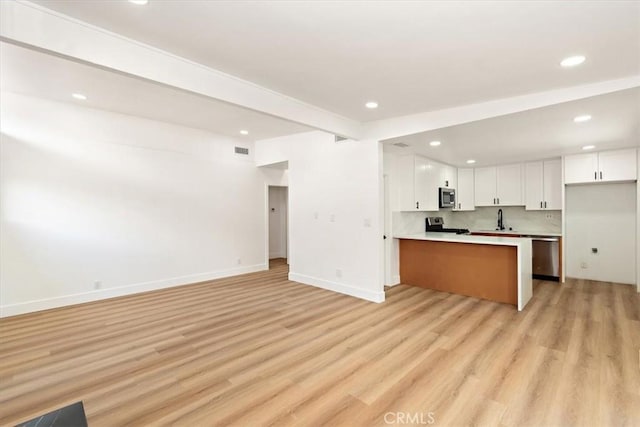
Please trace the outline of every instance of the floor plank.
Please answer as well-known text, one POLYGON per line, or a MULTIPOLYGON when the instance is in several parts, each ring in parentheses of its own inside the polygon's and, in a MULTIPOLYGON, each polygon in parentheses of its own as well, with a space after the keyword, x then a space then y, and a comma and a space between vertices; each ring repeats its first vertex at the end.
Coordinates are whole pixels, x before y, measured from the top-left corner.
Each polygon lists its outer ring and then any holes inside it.
POLYGON ((286 259, 271 260, 269 271, 8 318, 0 320, 0 425, 12 425, 82 399, 91 426, 136 425, 386 425, 389 420, 404 425, 434 419, 437 425, 570 426, 597 425, 640 425, 640 295, 630 286, 573 279, 564 284, 535 280, 534 297, 523 313, 508 305, 402 285, 386 289, 386 303, 376 304, 288 281, 286 259), (407 418, 399 423, 397 413, 407 418))

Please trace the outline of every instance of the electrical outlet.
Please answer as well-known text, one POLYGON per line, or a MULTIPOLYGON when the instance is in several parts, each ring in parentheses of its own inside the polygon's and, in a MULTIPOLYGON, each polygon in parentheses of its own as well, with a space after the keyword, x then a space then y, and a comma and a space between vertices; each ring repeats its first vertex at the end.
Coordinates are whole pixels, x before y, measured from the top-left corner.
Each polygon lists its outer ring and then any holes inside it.
POLYGON ((342 276, 342 270, 340 269, 336 269, 336 277, 341 278, 342 276))
POLYGON ((242 264, 242 262, 241 258, 238 258, 237 260, 237 264, 240 265, 242 264))
POLYGON ((335 214, 331 214, 330 217, 330 222, 335 222, 335 214))
POLYGON ((369 218, 365 218, 364 221, 364 227, 369 228, 371 227, 371 219, 369 218))
POLYGON ((94 289, 96 290, 101 289, 102 285, 102 282, 98 280, 96 281, 94 281, 94 289))
POLYGON ((317 219, 319 218, 319 216, 318 212, 314 212, 314 219, 318 220, 317 219))
POLYGON ((586 269, 588 268, 588 264, 585 262, 581 262, 580 266, 582 269, 586 269))
POLYGON ((551 213, 546 213, 545 216, 546 219, 549 220, 553 220, 553 214, 551 213))

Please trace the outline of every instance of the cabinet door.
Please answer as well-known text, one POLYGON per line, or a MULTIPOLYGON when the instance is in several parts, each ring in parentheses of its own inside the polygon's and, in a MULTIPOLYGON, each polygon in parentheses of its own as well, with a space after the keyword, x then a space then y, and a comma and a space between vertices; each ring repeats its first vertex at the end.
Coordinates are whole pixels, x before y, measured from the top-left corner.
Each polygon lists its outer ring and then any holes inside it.
POLYGON ((539 162, 531 162, 525 164, 525 206, 526 210, 544 210, 544 204, 544 164, 540 160, 539 162))
POLYGON ((475 210, 474 174, 474 170, 470 168, 466 168, 464 169, 458 169, 457 178, 457 190, 456 194, 457 200, 456 210, 463 211, 468 211, 475 210))
POLYGON ((476 168, 474 171, 475 195, 474 193, 475 206, 494 206, 496 203, 496 167, 486 167, 484 168, 476 168))
POLYGON ((637 166, 636 149, 627 149, 623 150, 607 151, 598 153, 598 162, 599 166, 598 177, 601 181, 619 181, 636 180, 637 176, 637 166))
POLYGON ((397 187, 398 191, 399 207, 401 211, 416 211, 415 181, 416 173, 415 156, 411 155, 399 157, 396 162, 397 170, 397 187))
POLYGON ((442 165, 442 172, 441 187, 456 189, 457 187, 457 170, 455 167, 447 165, 442 165))
POLYGON ((424 191, 420 198, 420 210, 425 211, 439 211, 439 188, 441 185, 442 170, 444 165, 440 163, 427 159, 424 159, 426 163, 424 178, 425 176, 424 188, 420 191, 424 191))
POLYGON ((522 191, 522 164, 500 166, 496 168, 497 184, 496 196, 499 205, 506 206, 513 206, 524 205, 522 191))
POLYGON ((596 182, 597 178, 598 166, 598 153, 588 153, 582 154, 565 156, 564 161, 564 180, 565 184, 582 183, 596 182))
POLYGON ((415 156, 414 176, 415 186, 415 195, 414 210, 420 211, 424 211, 426 206, 427 186, 427 182, 428 178, 427 173, 427 159, 420 156, 415 156))
POLYGON ((543 179, 544 191, 544 207, 548 210, 562 210, 562 180, 561 159, 549 160, 544 162, 544 175, 543 179))

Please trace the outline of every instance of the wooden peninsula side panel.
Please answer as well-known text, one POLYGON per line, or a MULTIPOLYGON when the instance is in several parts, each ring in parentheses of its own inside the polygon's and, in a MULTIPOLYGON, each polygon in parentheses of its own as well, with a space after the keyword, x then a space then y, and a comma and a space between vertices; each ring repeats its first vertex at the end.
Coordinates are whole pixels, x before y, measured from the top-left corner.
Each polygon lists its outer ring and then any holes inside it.
POLYGON ((518 305, 518 272, 517 247, 511 246, 400 239, 400 283, 446 292, 475 297, 514 305, 518 305))

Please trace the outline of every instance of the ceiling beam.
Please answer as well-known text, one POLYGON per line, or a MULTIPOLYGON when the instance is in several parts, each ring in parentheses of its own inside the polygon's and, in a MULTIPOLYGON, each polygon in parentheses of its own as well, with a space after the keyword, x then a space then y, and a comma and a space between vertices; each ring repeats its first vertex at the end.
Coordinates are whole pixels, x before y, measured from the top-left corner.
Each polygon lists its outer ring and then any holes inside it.
POLYGON ((358 122, 249 82, 94 26, 26 1, 0 1, 0 39, 9 42, 59 55, 67 58, 202 95, 338 135, 354 139, 360 139, 362 125, 358 122))
POLYGON ((633 88, 640 87, 640 75, 630 77, 571 87, 558 89, 462 106, 381 120, 367 123, 364 131, 363 138, 368 139, 384 140, 481 120, 563 103, 633 88))

